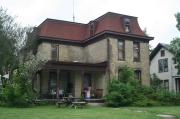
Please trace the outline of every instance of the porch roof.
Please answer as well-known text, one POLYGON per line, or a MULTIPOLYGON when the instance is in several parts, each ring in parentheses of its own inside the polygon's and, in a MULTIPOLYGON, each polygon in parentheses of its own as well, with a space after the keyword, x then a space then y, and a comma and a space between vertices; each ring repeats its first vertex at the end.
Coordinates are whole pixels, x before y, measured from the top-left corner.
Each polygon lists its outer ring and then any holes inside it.
POLYGON ((73 62, 57 61, 48 61, 43 68, 44 69, 52 69, 67 70, 83 70, 88 71, 86 70, 91 71, 104 71, 106 70, 107 62, 107 61, 102 62, 98 63, 87 63, 77 62, 73 62))

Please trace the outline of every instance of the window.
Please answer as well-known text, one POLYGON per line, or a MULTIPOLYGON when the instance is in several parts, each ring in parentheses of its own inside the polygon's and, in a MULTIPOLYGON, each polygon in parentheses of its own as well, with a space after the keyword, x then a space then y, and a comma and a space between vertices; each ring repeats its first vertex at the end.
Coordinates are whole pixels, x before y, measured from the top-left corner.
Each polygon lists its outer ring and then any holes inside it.
POLYGON ((89 25, 90 29, 90 36, 93 36, 95 33, 96 21, 90 21, 90 25, 89 23, 90 27, 89 25))
POLYGON ((161 50, 161 57, 165 56, 165 50, 161 50))
POLYGON ((52 93, 56 92, 57 84, 56 86, 57 82, 57 72, 55 71, 50 71, 49 74, 49 92, 52 93))
POLYGON ((166 90, 169 90, 169 80, 163 80, 161 84, 161 87, 166 90))
POLYGON ((125 32, 130 32, 131 31, 130 28, 130 19, 128 18, 124 18, 124 24, 125 32))
POLYGON ((119 69, 118 72, 118 80, 121 80, 122 70, 123 69, 119 69))
POLYGON ((138 42, 133 42, 133 60, 137 62, 140 61, 140 43, 138 42))
POLYGON ((159 69, 159 73, 164 72, 168 72, 168 58, 164 58, 166 59, 159 59, 158 62, 159 69))
POLYGON ((52 60, 58 61, 59 59, 59 45, 53 44, 51 46, 51 56, 52 60))
POLYGON ((124 48, 125 50, 124 45, 124 41, 122 40, 118 40, 118 60, 124 60, 125 59, 124 56, 125 58, 125 53, 124 48))
POLYGON ((172 57, 173 63, 173 64, 177 64, 175 63, 177 62, 175 56, 173 59, 172 57))
POLYGON ((136 70, 134 71, 135 79, 136 79, 140 82, 138 83, 141 83, 141 70, 136 70))

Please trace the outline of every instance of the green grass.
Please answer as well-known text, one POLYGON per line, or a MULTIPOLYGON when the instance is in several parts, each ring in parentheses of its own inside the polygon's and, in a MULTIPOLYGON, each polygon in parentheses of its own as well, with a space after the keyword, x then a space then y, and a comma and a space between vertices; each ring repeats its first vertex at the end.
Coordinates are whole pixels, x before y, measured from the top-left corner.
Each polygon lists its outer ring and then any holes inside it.
POLYGON ((39 107, 27 108, 12 108, 0 107, 0 119, 161 119, 155 115, 161 113, 168 114, 172 114, 178 116, 180 119, 180 106, 166 107, 152 107, 148 108, 128 107, 117 108, 97 107, 87 107, 83 109, 62 108, 57 108, 56 106, 37 106, 39 107))

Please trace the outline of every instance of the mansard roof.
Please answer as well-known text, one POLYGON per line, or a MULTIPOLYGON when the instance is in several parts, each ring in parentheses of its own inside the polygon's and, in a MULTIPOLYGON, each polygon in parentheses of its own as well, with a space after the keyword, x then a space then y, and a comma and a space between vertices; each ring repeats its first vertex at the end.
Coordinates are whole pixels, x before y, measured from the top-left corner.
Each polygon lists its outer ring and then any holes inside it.
POLYGON ((93 20, 86 24, 73 22, 65 21, 61 20, 49 19, 50 18, 47 19, 38 26, 38 34, 39 38, 45 39, 49 39, 53 40, 54 39, 58 41, 59 40, 71 41, 76 42, 84 42, 91 38, 104 33, 108 33, 125 36, 141 38, 141 39, 148 40, 148 41, 153 39, 153 37, 148 37, 141 29, 139 25, 136 17, 124 15, 110 12, 109 12, 105 14, 94 20, 93 20), (131 32, 125 32, 124 23, 124 18, 129 18, 130 20, 130 24, 131 32), (91 35, 90 34, 90 24, 93 23, 94 23, 94 32, 93 36, 91 35))

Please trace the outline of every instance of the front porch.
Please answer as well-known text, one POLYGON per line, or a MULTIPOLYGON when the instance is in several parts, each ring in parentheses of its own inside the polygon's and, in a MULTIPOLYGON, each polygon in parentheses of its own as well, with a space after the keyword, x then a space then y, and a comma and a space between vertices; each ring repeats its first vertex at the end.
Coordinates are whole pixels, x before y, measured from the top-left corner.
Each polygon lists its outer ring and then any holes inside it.
POLYGON ((33 80, 33 87, 35 91, 39 94, 39 98, 44 99, 58 99, 62 97, 67 97, 68 95, 72 95, 73 97, 80 98, 84 95, 86 98, 85 90, 90 89, 90 98, 101 98, 105 95, 106 91, 106 83, 107 79, 106 70, 106 62, 98 63, 94 64, 73 62, 67 62, 49 61, 39 73, 37 73, 37 77, 33 80))

